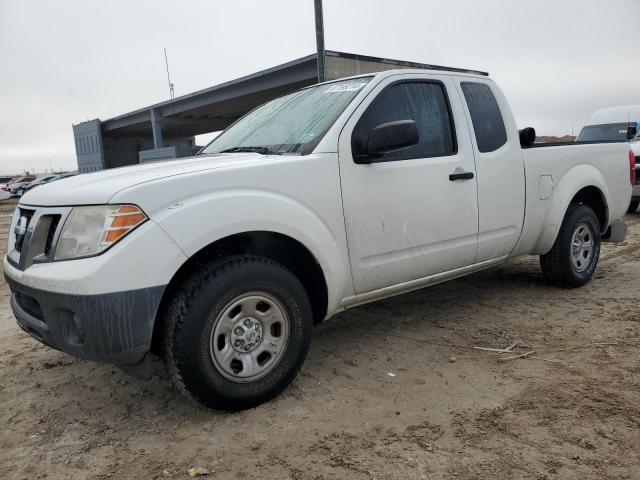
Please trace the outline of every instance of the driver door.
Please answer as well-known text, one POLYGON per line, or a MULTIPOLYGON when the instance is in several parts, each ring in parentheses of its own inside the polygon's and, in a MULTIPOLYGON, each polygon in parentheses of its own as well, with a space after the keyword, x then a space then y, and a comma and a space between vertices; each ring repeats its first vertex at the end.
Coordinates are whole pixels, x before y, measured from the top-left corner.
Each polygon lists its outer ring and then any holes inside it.
POLYGON ((446 76, 418 75, 397 75, 386 78, 369 94, 347 122, 339 138, 339 160, 345 221, 351 266, 356 293, 363 293, 471 265, 475 260, 477 245, 478 221, 477 189, 474 158, 467 123, 453 84, 446 76), (384 123, 409 119, 415 121, 420 137, 417 145, 383 155, 367 164, 358 164, 352 148, 376 126, 384 123))

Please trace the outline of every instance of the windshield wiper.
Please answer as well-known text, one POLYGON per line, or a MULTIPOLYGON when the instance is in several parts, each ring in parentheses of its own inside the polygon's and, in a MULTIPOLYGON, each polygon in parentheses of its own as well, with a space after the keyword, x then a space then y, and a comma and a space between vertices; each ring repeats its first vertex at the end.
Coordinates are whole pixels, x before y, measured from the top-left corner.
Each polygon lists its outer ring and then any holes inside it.
POLYGON ((260 146, 250 146, 246 147, 235 147, 224 150, 218 153, 226 153, 247 152, 251 152, 258 153, 262 155, 281 155, 282 153, 270 149, 266 147, 260 146))

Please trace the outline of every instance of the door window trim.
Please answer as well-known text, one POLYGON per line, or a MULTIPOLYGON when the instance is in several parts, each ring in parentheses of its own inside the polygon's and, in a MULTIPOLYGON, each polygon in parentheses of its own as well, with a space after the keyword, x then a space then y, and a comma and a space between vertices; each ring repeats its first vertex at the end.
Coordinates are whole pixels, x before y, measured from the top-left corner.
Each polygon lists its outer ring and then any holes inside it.
POLYGON ((367 105, 363 113, 361 114, 351 132, 351 137, 350 141, 351 147, 351 156, 354 164, 358 164, 355 160, 354 137, 360 123, 370 109, 381 96, 389 89, 399 84, 414 83, 423 83, 439 85, 442 89, 449 118, 453 145, 452 151, 436 155, 432 155, 427 157, 417 155, 389 160, 380 160, 372 163, 385 163, 409 160, 436 158, 453 156, 457 155, 459 151, 458 146, 458 139, 456 126, 450 99, 449 91, 443 81, 435 79, 425 79, 421 78, 407 79, 406 78, 393 81, 384 87, 381 91, 376 94, 374 99, 367 105))

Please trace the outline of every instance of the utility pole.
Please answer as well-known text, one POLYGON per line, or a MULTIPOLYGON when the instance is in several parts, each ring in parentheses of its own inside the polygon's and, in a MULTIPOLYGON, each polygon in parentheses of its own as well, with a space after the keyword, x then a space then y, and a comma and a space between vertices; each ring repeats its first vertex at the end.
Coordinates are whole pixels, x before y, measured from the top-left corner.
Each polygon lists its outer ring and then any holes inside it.
POLYGON ((323 19, 322 0, 314 0, 315 14, 316 37, 317 51, 317 61, 318 81, 321 82, 325 81, 325 56, 324 33, 323 19))

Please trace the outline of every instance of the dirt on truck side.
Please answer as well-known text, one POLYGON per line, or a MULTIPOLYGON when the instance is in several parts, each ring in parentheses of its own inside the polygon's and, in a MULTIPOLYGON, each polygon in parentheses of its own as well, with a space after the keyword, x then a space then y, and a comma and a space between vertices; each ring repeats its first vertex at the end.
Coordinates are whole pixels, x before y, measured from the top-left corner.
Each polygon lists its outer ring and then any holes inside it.
MULTIPOLYGON (((310 354, 299 376, 280 398, 241 414, 210 411, 186 399, 171 387, 160 364, 155 365, 156 376, 150 381, 134 379, 114 367, 78 360, 39 344, 18 328, 10 310, 8 285, 0 284, 0 473, 3 479, 188 478, 189 467, 218 479, 427 479, 640 479, 640 315, 638 311, 638 281, 640 277, 640 216, 628 216, 629 236, 624 244, 604 244, 594 281, 579 289, 558 289, 544 283, 537 257, 527 257, 459 280, 350 310, 315 329, 310 354), (508 349, 502 354, 474 347, 508 349)), ((8 228, 15 201, 0 202, 0 250, 4 256, 8 228)))

